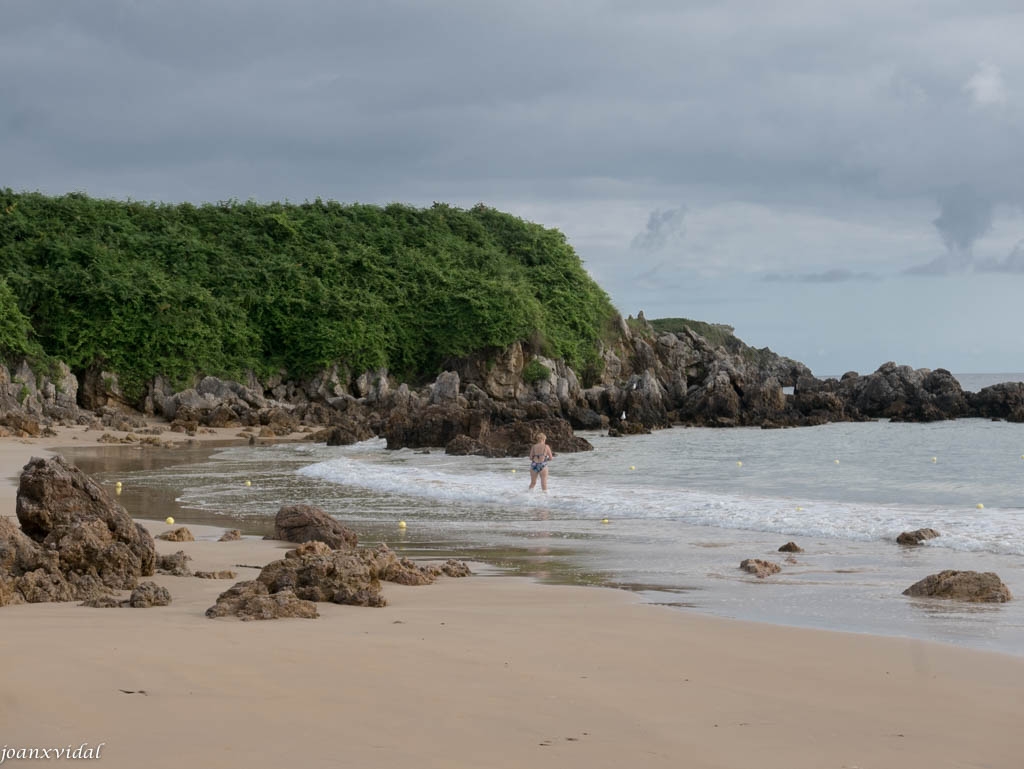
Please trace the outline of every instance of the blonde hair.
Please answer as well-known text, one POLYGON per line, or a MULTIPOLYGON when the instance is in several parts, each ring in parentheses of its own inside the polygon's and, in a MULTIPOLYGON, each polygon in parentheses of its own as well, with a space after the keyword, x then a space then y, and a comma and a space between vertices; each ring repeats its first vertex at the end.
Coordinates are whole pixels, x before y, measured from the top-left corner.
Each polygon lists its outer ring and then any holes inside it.
POLYGON ((546 436, 544 433, 540 432, 536 434, 536 438, 534 439, 538 441, 538 442, 542 442, 546 441, 546 436))

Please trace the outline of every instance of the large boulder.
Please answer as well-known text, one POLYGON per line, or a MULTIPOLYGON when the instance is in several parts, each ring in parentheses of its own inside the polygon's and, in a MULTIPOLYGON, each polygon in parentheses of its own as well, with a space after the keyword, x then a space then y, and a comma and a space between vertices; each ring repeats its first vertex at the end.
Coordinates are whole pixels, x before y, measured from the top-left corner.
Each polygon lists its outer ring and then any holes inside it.
POLYGON ((985 572, 947 570, 928 576, 903 591, 903 595, 918 597, 933 597, 970 602, 993 602, 1000 603, 1009 601, 1012 597, 1008 588, 994 572, 985 572))
POLYGON ((288 542, 301 543, 312 541, 321 541, 335 549, 346 548, 355 548, 357 544, 357 535, 316 506, 301 504, 281 506, 275 518, 274 538, 288 542))
POLYGON ((18 487, 16 512, 24 534, 46 550, 56 551, 59 558, 59 571, 72 583, 86 590, 95 589, 96 583, 111 589, 134 589, 140 577, 154 574, 156 556, 153 538, 101 487, 61 456, 46 459, 34 458, 24 467, 18 487))

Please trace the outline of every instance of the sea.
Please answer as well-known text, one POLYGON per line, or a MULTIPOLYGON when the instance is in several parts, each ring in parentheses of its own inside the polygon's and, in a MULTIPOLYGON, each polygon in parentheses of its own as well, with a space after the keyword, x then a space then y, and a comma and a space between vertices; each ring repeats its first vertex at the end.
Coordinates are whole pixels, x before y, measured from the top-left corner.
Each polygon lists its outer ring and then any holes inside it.
MULTIPOLYGON (((124 505, 139 518, 155 500, 173 497, 180 523, 214 523, 255 535, 269 533, 278 507, 296 502, 317 505, 355 530, 364 544, 384 543, 412 558, 461 558, 481 564, 488 575, 521 574, 546 582, 610 587, 634 591, 647 601, 679 610, 774 624, 905 637, 1024 656, 1024 425, 975 418, 925 424, 879 421, 776 430, 676 428, 623 438, 582 431, 594 451, 559 455, 549 464, 549 492, 530 491, 527 460, 446 456, 442 450, 388 450, 380 438, 345 447, 300 443, 232 447, 132 469, 93 467, 100 482, 125 484, 124 505), (920 579, 946 569, 996 572, 1018 600, 1002 604, 972 604, 904 596, 902 591, 920 579), (766 559, 781 565, 781 573, 761 580, 739 569, 746 558, 766 559), (941 536, 915 548, 896 545, 898 533, 924 527, 936 529, 941 536), (804 550, 789 556, 778 548, 792 540, 804 550)), ((1024 373, 957 375, 965 389, 974 391, 1000 381, 1024 381, 1024 373)))

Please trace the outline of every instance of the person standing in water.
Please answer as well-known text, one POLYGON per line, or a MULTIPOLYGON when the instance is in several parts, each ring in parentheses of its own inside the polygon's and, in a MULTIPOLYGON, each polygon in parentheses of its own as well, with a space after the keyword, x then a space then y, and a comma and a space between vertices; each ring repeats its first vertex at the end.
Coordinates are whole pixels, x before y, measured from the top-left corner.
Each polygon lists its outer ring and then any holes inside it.
POLYGON ((532 447, 530 451, 531 471, 531 480, 529 488, 531 490, 535 487, 538 477, 540 478, 543 491, 547 491, 547 483, 548 475, 547 464, 554 456, 552 450, 546 443, 546 435, 543 433, 538 433, 536 437, 536 442, 532 447))

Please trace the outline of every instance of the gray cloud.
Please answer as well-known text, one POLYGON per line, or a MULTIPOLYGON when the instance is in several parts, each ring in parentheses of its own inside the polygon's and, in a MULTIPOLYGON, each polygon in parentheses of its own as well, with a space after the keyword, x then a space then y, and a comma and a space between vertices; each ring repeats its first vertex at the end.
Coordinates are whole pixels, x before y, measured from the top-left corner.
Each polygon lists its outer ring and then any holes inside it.
MULTIPOLYGON (((787 301, 794 294, 828 293, 830 309, 865 288, 870 277, 916 265, 915 273, 975 272, 980 293, 994 272, 1021 274, 1019 251, 1005 256, 1020 235, 1004 213, 1024 200, 1024 55, 1019 0, 995 0, 981 4, 867 0, 843 5, 787 0, 758 5, 745 0, 609 3, 604 0, 526 0, 513 4, 449 0, 377 0, 371 3, 250 0, 3 0, 0 44, 0 185, 56 193, 79 189, 101 197, 197 201, 329 198, 342 201, 474 204, 480 200, 561 228, 616 298, 686 316, 685 305, 730 294, 729 280, 743 274, 756 284, 766 313, 783 306, 795 318, 808 303, 787 301), (683 270, 703 273, 702 289, 683 270)), ((925 293, 936 281, 906 280, 925 293)))
POLYGON ((685 238, 685 219, 687 211, 685 205, 677 208, 662 210, 656 210, 650 213, 645 230, 634 237, 631 244, 632 249, 649 252, 660 251, 679 246, 685 238))
POLYGON ((873 281, 881 279, 878 275, 866 272, 855 272, 842 268, 837 268, 818 273, 795 274, 775 273, 769 273, 763 276, 762 280, 766 282, 828 283, 840 283, 852 281, 873 281))

